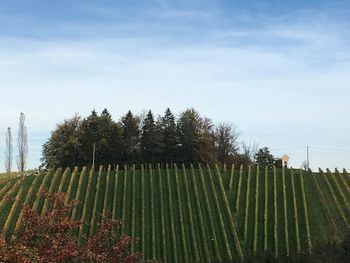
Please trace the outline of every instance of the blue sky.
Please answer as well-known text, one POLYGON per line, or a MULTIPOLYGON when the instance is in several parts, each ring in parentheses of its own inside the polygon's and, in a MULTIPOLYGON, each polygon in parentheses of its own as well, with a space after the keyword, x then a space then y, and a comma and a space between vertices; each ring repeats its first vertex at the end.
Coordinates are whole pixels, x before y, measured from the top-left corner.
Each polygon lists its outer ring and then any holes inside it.
POLYGON ((256 141, 261 146, 269 146, 275 155, 289 154, 293 167, 299 167, 306 155, 303 146, 310 145, 319 147, 311 149, 311 168, 350 168, 349 106, 350 90, 350 1, 161 1, 8 1, 0 0, 0 94, 2 99, 0 105, 0 171, 4 169, 5 132, 8 126, 12 126, 15 133, 20 112, 26 113, 29 139, 29 167, 38 166, 41 153, 41 146, 47 139, 57 123, 78 113, 85 116, 94 108, 99 111, 106 107, 116 119, 130 109, 137 113, 150 108, 160 115, 168 106, 176 113, 193 106, 204 115, 217 122, 226 121, 234 123, 241 133, 240 141, 256 141))

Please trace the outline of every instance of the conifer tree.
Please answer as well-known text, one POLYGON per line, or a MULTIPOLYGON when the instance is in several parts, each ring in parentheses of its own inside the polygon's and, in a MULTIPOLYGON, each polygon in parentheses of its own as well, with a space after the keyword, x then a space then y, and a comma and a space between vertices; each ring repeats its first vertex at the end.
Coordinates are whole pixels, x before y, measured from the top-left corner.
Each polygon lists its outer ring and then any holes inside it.
POLYGON ((201 162, 200 158, 201 154, 200 137, 201 137, 200 122, 200 117, 198 112, 193 109, 188 109, 182 113, 178 121, 178 126, 179 146, 179 153, 181 157, 180 160, 185 163, 192 163, 201 162))
POLYGON ((142 153, 143 161, 150 162, 152 162, 153 158, 154 158, 153 153, 154 142, 155 132, 155 128, 156 128, 153 114, 151 110, 149 110, 144 120, 142 128, 141 143, 141 149, 142 153))
POLYGON ((159 161, 162 150, 162 139, 163 139, 161 127, 159 121, 155 122, 153 114, 151 110, 149 110, 144 120, 142 129, 141 142, 142 160, 148 162, 153 163, 159 161))
POLYGON ((130 110, 129 110, 127 114, 123 117, 122 116, 121 124, 122 128, 123 150, 123 157, 122 155, 123 160, 128 162, 131 163, 136 161, 138 157, 139 151, 140 130, 139 129, 139 119, 135 117, 134 116, 130 110))
POLYGON ((177 139, 177 130, 176 132, 177 127, 175 121, 175 117, 169 108, 167 108, 164 116, 162 119, 162 123, 164 142, 163 140, 164 145, 163 150, 163 160, 166 162, 176 162, 178 158, 177 151, 178 140, 177 139))

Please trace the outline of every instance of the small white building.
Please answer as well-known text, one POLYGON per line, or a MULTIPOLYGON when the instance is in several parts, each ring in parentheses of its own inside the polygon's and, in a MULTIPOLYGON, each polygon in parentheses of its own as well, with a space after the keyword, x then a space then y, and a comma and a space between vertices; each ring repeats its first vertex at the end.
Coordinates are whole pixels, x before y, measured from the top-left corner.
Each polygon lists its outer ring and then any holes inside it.
POLYGON ((282 162, 282 166, 286 168, 290 167, 289 166, 289 156, 285 154, 281 157, 282 162))

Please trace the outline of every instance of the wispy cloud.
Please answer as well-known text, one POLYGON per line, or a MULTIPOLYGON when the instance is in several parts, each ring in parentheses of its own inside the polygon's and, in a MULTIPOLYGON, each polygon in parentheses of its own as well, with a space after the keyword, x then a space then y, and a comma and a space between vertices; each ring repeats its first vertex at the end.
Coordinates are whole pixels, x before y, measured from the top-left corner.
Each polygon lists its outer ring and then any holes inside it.
MULTIPOLYGON (((288 15, 275 16, 259 15, 246 11, 243 16, 233 19, 217 6, 200 11, 190 8, 177 9, 167 3, 159 4, 139 12, 142 17, 133 17, 129 14, 125 20, 118 18, 113 19, 113 13, 102 7, 97 9, 94 20, 86 23, 81 20, 61 22, 51 22, 37 31, 34 27, 39 20, 26 17, 29 29, 34 30, 28 34, 14 34, 0 33, 0 92, 5 100, 1 102, 0 130, 4 131, 9 124, 15 128, 19 112, 26 112, 31 135, 32 153, 31 166, 37 165, 40 153, 40 146, 46 139, 56 123, 78 112, 85 116, 93 108, 100 110, 107 106, 116 119, 130 109, 139 112, 148 107, 159 113, 169 106, 176 112, 188 107, 195 107, 205 115, 217 121, 230 121, 238 125, 245 140, 252 138, 264 145, 276 148, 308 144, 350 147, 350 142, 345 131, 350 129, 349 125, 344 122, 349 112, 347 102, 349 95, 348 85, 350 81, 350 61, 349 35, 343 20, 337 20, 322 11, 294 12, 288 15), (104 20, 95 19, 104 16, 104 20)), ((338 157, 338 165, 323 155, 315 165, 346 166, 348 157, 338 157)), ((302 152, 291 156, 295 166, 299 166, 304 157, 302 152)), ((0 140, 0 153, 4 146, 0 140)), ((7 18, 17 20, 18 16, 7 18)))

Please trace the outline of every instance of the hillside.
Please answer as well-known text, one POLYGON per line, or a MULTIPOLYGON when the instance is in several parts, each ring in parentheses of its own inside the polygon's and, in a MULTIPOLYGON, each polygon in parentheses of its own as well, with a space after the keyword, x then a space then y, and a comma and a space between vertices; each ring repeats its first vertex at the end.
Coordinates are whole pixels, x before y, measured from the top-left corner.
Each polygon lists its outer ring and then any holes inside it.
POLYGON ((232 169, 204 166, 188 169, 184 167, 168 169, 137 169, 133 167, 117 171, 100 167, 98 171, 77 168, 73 171, 59 169, 44 176, 2 179, 0 183, 0 229, 5 236, 10 237, 21 220, 21 205, 25 204, 34 207, 40 211, 48 209, 47 204, 39 194, 41 188, 45 188, 52 192, 67 192, 69 200, 75 198, 82 201, 73 211, 71 216, 75 219, 83 219, 86 223, 76 234, 90 234, 94 232, 102 214, 110 212, 115 219, 122 219, 125 223, 120 231, 132 236, 139 237, 140 241, 131 249, 143 252, 144 259, 158 259, 168 262, 216 262, 242 259, 250 254, 267 251, 275 255, 289 254, 311 249, 315 245, 335 235, 340 241, 350 229, 350 176, 345 172, 335 172, 303 173, 299 170, 281 169, 276 170, 232 169))

